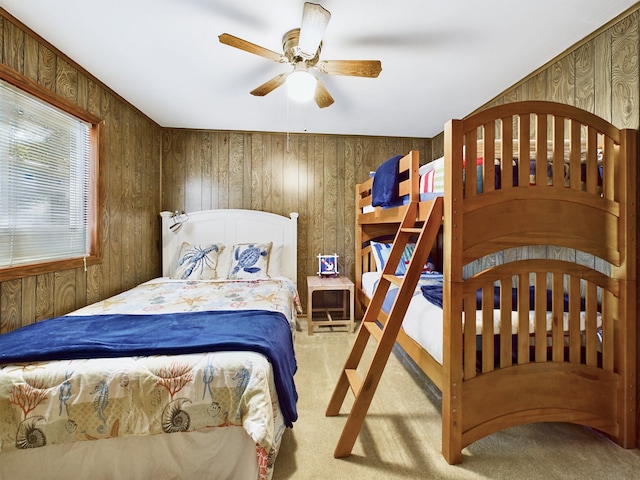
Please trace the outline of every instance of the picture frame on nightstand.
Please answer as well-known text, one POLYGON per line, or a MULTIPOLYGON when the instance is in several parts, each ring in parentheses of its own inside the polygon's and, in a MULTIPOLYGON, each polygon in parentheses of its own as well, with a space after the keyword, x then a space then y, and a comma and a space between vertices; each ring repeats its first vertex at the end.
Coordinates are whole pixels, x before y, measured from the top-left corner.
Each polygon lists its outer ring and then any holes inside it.
POLYGON ((338 265, 338 254, 326 255, 318 254, 318 270, 317 274, 322 277, 325 276, 339 276, 338 265))

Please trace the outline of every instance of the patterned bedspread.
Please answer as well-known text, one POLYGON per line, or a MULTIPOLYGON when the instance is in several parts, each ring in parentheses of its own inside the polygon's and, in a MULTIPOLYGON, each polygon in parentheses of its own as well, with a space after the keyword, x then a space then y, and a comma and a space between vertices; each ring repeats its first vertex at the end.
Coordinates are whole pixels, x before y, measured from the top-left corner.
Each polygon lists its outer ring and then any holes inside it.
MULTIPOLYGON (((276 454, 285 425, 278 403, 271 364, 261 354, 250 352, 209 352, 184 355, 164 355, 82 360, 68 360, 0 366, 0 451, 39 447, 52 444, 125 436, 162 434, 233 425, 242 426, 255 442, 263 479, 271 475, 270 465, 276 454)), ((294 284, 284 279, 249 281, 176 281, 162 278, 150 281, 123 293, 70 314, 69 321, 73 321, 73 315, 88 315, 122 313, 172 313, 211 310, 269 310, 283 313, 288 320, 293 334, 299 304, 294 284)))

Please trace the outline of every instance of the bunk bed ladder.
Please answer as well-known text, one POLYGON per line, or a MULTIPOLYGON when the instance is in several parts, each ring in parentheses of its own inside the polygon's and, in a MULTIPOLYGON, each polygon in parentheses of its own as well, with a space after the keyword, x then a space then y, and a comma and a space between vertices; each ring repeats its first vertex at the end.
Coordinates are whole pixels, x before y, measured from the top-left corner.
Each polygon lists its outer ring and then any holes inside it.
POLYGON ((431 201, 421 203, 421 207, 431 204, 423 225, 419 227, 417 202, 410 202, 395 237, 390 253, 377 286, 366 310, 351 351, 346 361, 326 411, 326 416, 334 416, 338 415, 349 387, 355 398, 340 438, 334 452, 334 457, 339 458, 349 456, 359 433, 376 389, 398 335, 403 319, 439 230, 442 221, 443 207, 442 197, 438 197, 431 201), (395 271, 407 244, 417 237, 415 247, 404 276, 396 276, 395 271), (357 370, 371 336, 377 341, 371 361, 363 377, 357 370), (398 285, 397 295, 390 309, 386 322, 379 319, 382 306, 391 284, 398 285))

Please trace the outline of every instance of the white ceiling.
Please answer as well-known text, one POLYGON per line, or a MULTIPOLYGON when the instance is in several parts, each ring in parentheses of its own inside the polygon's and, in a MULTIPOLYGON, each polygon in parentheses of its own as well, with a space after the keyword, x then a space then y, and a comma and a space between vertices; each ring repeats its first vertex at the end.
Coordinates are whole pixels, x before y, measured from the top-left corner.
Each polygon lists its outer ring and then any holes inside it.
POLYGON ((276 52, 282 52, 282 34, 300 25, 303 0, 0 0, 1 6, 163 127, 228 130, 426 137, 441 133, 445 121, 470 113, 637 2, 632 0, 321 0, 332 16, 324 38, 321 59, 381 59, 383 72, 375 79, 318 74, 336 102, 321 110, 314 104, 302 105, 287 101, 285 85, 263 97, 252 96, 248 92, 291 67, 218 43, 218 34, 229 33, 276 52))

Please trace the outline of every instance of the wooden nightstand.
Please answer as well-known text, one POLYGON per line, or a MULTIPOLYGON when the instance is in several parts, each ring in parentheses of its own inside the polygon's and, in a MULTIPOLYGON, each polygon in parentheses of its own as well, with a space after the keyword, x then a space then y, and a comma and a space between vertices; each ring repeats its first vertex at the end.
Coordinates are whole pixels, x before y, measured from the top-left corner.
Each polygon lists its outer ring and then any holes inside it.
POLYGON ((354 283, 347 278, 339 276, 337 277, 327 276, 323 277, 317 276, 307 276, 308 293, 307 300, 307 313, 308 335, 313 335, 313 326, 331 326, 344 325, 349 326, 349 333, 353 333, 354 329, 354 283), (317 291, 343 291, 343 304, 342 308, 313 308, 312 299, 313 293, 317 291), (326 320, 313 320, 313 312, 319 312, 321 311, 326 313, 326 320), (342 313, 341 319, 335 319, 331 316, 331 312, 335 312, 338 311, 342 313))

